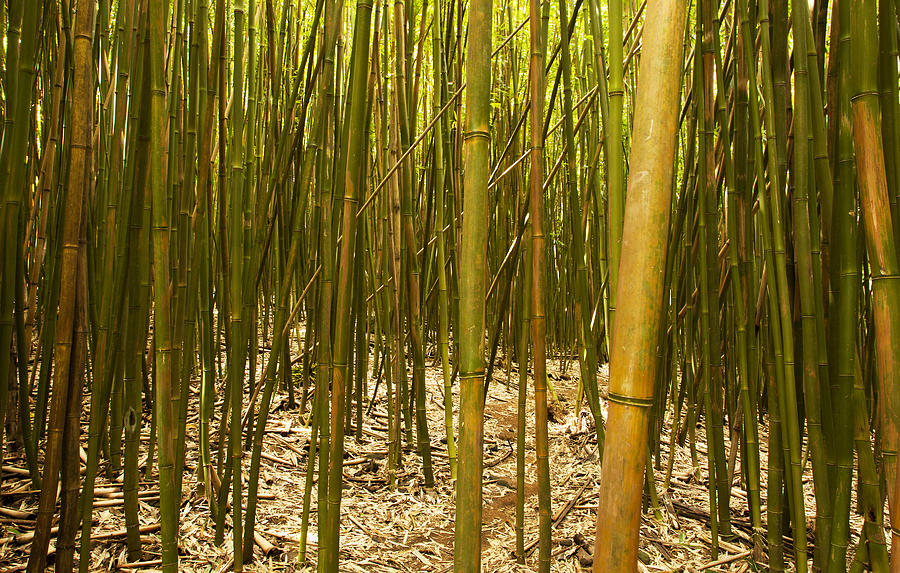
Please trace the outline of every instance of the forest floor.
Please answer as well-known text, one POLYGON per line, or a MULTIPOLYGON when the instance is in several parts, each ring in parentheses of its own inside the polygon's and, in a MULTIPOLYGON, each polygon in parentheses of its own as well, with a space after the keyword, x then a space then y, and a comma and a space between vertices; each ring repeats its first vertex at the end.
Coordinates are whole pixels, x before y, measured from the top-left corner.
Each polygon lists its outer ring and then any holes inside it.
MULTIPOLYGON (((396 490, 386 482, 387 417, 383 383, 370 415, 365 419, 362 441, 347 436, 341 516, 341 570, 350 572, 451 571, 455 498, 444 436, 443 385, 439 366, 431 356, 427 362, 426 395, 436 488, 424 489, 421 463, 414 446, 405 449, 396 490)), ((661 467, 654 472, 659 496, 660 515, 645 510, 642 520, 639 571, 724 571, 741 573, 766 569, 764 556, 758 565, 751 560, 751 527, 746 495, 736 476, 730 504, 733 536, 720 544, 718 558, 711 557, 706 469, 706 442, 702 426, 695 431, 700 469, 692 465, 689 447, 676 445, 669 489, 663 489, 668 459, 670 427, 668 418, 661 445, 661 467)), ((579 572, 589 569, 595 528, 600 471, 593 425, 586 405, 576 413, 578 364, 551 360, 547 367, 559 401, 552 405, 549 425, 553 528, 552 570, 579 572)), ((534 571, 537 565, 537 481, 533 447, 534 399, 529 376, 527 424, 525 543, 529 553, 523 566, 515 560, 517 368, 501 360, 495 371, 485 409, 484 452, 482 570, 499 572, 534 571)), ((260 481, 260 499, 256 529, 262 541, 246 571, 285 572, 309 570, 298 563, 301 514, 310 431, 297 410, 285 410, 286 395, 277 394, 267 426, 260 481)), ((151 571, 159 566, 158 491, 155 479, 141 484, 140 521, 145 528, 143 563, 127 564, 119 479, 110 481, 103 474, 97 483, 92 569, 96 571, 151 571)), ((198 460, 196 396, 194 392, 188 419, 187 448, 180 530, 180 571, 221 573, 231 569, 230 517, 223 547, 214 545, 214 525, 196 473, 198 460)), ((37 501, 20 458, 4 460, 0 512, 0 573, 24 570, 37 501)), ((308 555, 314 559, 317 547, 315 486, 308 535, 308 555)), ((807 525, 811 532, 815 506, 809 468, 805 474, 807 525)), ((766 468, 767 425, 760 424, 761 464, 766 468)), ((607 393, 606 366, 600 376, 602 398, 607 393)), ((142 449, 148 444, 149 424, 144 423, 142 449)), ((245 455, 245 480, 250 456, 245 455)), ((766 499, 764 477, 761 498, 766 499)), ((82 425, 86 436, 87 416, 82 425)))

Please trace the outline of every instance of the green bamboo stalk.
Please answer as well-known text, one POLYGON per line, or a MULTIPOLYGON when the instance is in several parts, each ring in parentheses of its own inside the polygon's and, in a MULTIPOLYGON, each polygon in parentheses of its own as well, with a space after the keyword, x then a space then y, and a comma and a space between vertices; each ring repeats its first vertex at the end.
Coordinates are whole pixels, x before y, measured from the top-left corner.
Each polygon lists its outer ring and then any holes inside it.
MULTIPOLYGON (((710 84, 712 70, 706 70, 707 62, 695 57, 694 72, 697 89, 693 90, 697 104, 698 150, 698 183, 697 187, 698 223, 699 322, 701 375, 700 383, 703 394, 703 406, 705 430, 707 438, 707 465, 709 488, 710 524, 712 543, 711 557, 716 560, 719 548, 720 523, 721 513, 717 508, 720 504, 718 486, 717 473, 720 468, 715 462, 723 453, 718 451, 719 442, 716 438, 716 414, 714 404, 717 394, 714 387, 718 380, 714 375, 712 354, 719 351, 712 341, 712 314, 718 315, 717 308, 710 309, 715 300, 712 295, 711 277, 717 276, 709 268, 716 260, 715 255, 710 262, 710 226, 716 223, 710 220, 716 211, 707 206, 711 199, 709 187, 714 184, 715 174, 712 160, 710 115, 712 90, 710 84)), ((703 33, 704 21, 698 10, 697 19, 697 36, 695 52, 702 51, 701 37, 709 35, 703 33)))
MULTIPOLYGON (((579 358, 581 373, 581 383, 587 395, 597 434, 599 450, 602 456, 604 433, 602 415, 599 410, 598 389, 596 373, 597 369, 597 361, 594 343, 595 338, 588 311, 593 306, 588 291, 584 233, 581 216, 575 206, 580 204, 576 174, 576 153, 572 115, 572 97, 571 60, 569 50, 569 34, 563 32, 561 42, 561 62, 563 81, 563 132, 566 160, 566 179, 563 184, 569 189, 569 228, 572 239, 572 253, 575 269, 575 333, 580 347, 579 358)), ((559 0, 560 27, 568 30, 568 14, 565 0, 559 0)))
MULTIPOLYGON (((327 502, 330 437, 328 387, 332 366, 332 317, 334 266, 334 248, 332 208, 333 186, 333 175, 331 167, 334 148, 332 129, 327 129, 333 117, 335 105, 334 75, 336 52, 336 45, 343 6, 343 1, 325 3, 323 47, 320 57, 323 72, 319 79, 320 88, 324 96, 320 103, 320 111, 315 133, 317 143, 316 154, 316 182, 320 187, 319 202, 319 251, 323 267, 320 282, 317 334, 318 340, 316 387, 316 400, 320 417, 320 457, 317 494, 318 519, 317 524, 319 539, 327 543, 328 508, 327 502)), ((318 567, 324 567, 324 561, 319 558, 318 567)))
MULTIPOLYGON (((443 379, 445 436, 448 452, 451 480, 457 479, 457 459, 456 442, 453 426, 453 406, 450 363, 449 330, 449 303, 444 228, 446 185, 446 178, 444 154, 444 120, 437 122, 434 129, 434 172, 433 179, 435 198, 435 221, 434 226, 437 244, 436 263, 438 278, 438 341, 443 379)), ((432 51, 434 80, 433 114, 436 118, 443 105, 443 94, 445 81, 444 52, 440 26, 432 24, 432 51)), ((434 22, 438 23, 442 21, 440 0, 434 2, 434 22)))
MULTIPOLYGON (((702 116, 699 110, 700 144, 705 151, 698 153, 700 164, 698 192, 701 198, 698 205, 702 210, 701 219, 704 223, 701 234, 700 249, 706 249, 706 262, 704 266, 701 253, 701 273, 707 273, 705 280, 701 275, 700 287, 701 297, 707 297, 705 319, 701 302, 701 320, 706 320, 706 327, 701 329, 701 335, 709 348, 708 371, 704 365, 704 376, 709 398, 707 428, 707 442, 714 445, 708 455, 715 469, 710 474, 710 480, 716 482, 717 531, 727 538, 731 536, 730 519, 730 484, 727 471, 724 438, 724 381, 721 357, 721 329, 718 292, 715 287, 718 283, 719 272, 718 255, 719 244, 718 221, 718 191, 716 171, 717 161, 715 150, 715 102, 714 89, 715 47, 714 36, 718 35, 718 27, 715 20, 718 9, 713 0, 705 0, 699 7, 702 78, 698 85, 701 91, 705 90, 702 96, 702 116)), ((717 549, 714 542, 714 554, 717 549)))
MULTIPOLYGON (((135 214, 131 209, 132 193, 118 190, 117 178, 110 177, 110 196, 106 222, 107 246, 104 255, 102 275, 112 279, 102 286, 97 341, 93 361, 93 373, 97 383, 91 395, 91 414, 88 438, 88 456, 83 487, 83 504, 81 512, 81 524, 80 571, 87 572, 90 562, 93 491, 100 457, 101 439, 109 413, 110 455, 110 471, 117 474, 120 469, 121 435, 124 420, 121 390, 124 382, 119 375, 124 374, 120 351, 123 330, 119 317, 123 315, 128 265, 123 259, 128 247, 130 222, 135 214), (117 403, 114 386, 120 389, 117 403), (110 405, 111 391, 114 399, 110 405)), ((119 64, 127 69, 135 65, 130 42, 134 33, 128 13, 134 9, 132 4, 122 9, 126 12, 125 24, 132 34, 121 39, 119 49, 119 64)), ((117 146, 124 126, 118 126, 117 146)), ((117 125, 124 122, 125 118, 117 114, 117 125)), ((125 106, 120 103, 118 112, 124 114, 125 106)), ((112 169, 109 174, 118 173, 118 169, 112 169)))
POLYGON ((850 407, 856 363, 858 331, 859 262, 857 255, 858 233, 856 193, 854 184, 849 91, 850 51, 850 2, 838 2, 839 15, 837 21, 840 28, 839 44, 837 48, 841 75, 838 90, 839 116, 834 205, 832 224, 833 268, 832 283, 836 290, 835 311, 833 315, 837 354, 835 362, 836 375, 832 402, 834 406, 836 470, 835 474, 833 526, 827 573, 843 573, 846 569, 846 556, 850 530, 849 522, 853 463, 853 436, 852 432, 853 412, 850 407))
POLYGON ((729 262, 736 327, 735 340, 744 441, 742 450, 746 471, 748 502, 754 534, 754 556, 758 560, 762 554, 762 532, 759 466, 759 440, 753 401, 750 388, 748 322, 743 278, 740 274, 739 202, 735 164, 731 154, 731 140, 724 103, 725 86, 723 77, 725 73, 719 42, 719 36, 716 32, 713 36, 716 68, 716 85, 719 96, 717 100, 717 116, 723 145, 727 194, 727 222, 729 242, 729 262))
POLYGON ((551 500, 549 463, 546 354, 547 356, 547 327, 545 304, 547 274, 546 255, 546 240, 544 226, 544 167, 543 162, 544 134, 541 128, 544 110, 545 82, 544 73, 545 35, 542 22, 538 20, 539 0, 529 0, 531 54, 529 74, 529 85, 531 98, 530 113, 531 142, 530 165, 531 244, 532 271, 530 319, 533 363, 535 411, 535 436, 538 482, 539 542, 539 570, 543 573, 549 571, 551 547, 551 500))
MULTIPOLYGON (((766 247, 772 254, 766 265, 771 269, 770 294, 775 300, 774 306, 770 302, 770 323, 780 333, 780 352, 776 352, 776 360, 781 357, 783 366, 775 376, 779 386, 778 397, 785 464, 790 468, 785 473, 792 523, 805 523, 805 510, 803 500, 801 477, 801 454, 800 425, 797 419, 797 404, 795 378, 793 320, 785 250, 785 220, 782 203, 782 196, 785 178, 786 148, 778 122, 786 111, 786 104, 782 105, 784 96, 782 49, 775 49, 775 64, 769 56, 768 21, 768 6, 760 5, 759 19, 762 24, 762 68, 764 101, 776 103, 765 107, 766 134, 775 134, 773 141, 775 153, 769 153, 768 177, 771 182, 769 194, 760 193, 760 213, 766 247), (772 318, 777 313, 779 320, 772 318)), ((806 535, 794 535, 795 555, 798 571, 807 571, 806 535)), ((779 43, 787 38, 781 13, 776 11, 776 39, 779 43)), ((761 150, 755 159, 758 164, 763 160, 761 150)), ((751 121, 756 116, 751 112, 751 121)))
MULTIPOLYGON (((169 233, 169 212, 166 191, 161 177, 151 175, 150 184, 152 223, 151 235, 153 260, 154 353, 156 391, 154 412, 159 450, 160 507, 162 542, 162 570, 168 573, 178 569, 177 541, 179 517, 180 495, 175 490, 174 414, 172 407, 174 376, 172 359, 173 331, 171 312, 169 233)), ((166 15, 163 5, 151 2, 148 9, 150 77, 150 142, 161 142, 166 129, 164 64, 166 15)), ((165 172, 163 151, 160 146, 150 144, 150 173, 157 174, 165 172)))
POLYGON ((869 422, 870 415, 866 403, 866 391, 864 387, 859 358, 857 356, 852 393, 852 402, 854 425, 853 432, 858 462, 858 506, 865 519, 863 528, 868 554, 866 560, 874 572, 886 572, 888 568, 888 556, 884 538, 883 497, 881 492, 880 479, 876 466, 875 453, 870 439, 871 433, 869 422))
MULTIPOLYGON (((32 3, 14 3, 9 4, 9 25, 7 31, 7 45, 6 78, 3 126, 3 136, 0 145, 0 198, 3 210, 0 220, 0 234, 3 238, 6 248, 0 268, 0 350, 0 371, 5 376, 10 372, 12 340, 16 297, 16 284, 26 279, 16 268, 16 248, 21 242, 19 238, 20 214, 27 189, 24 157, 28 146, 33 81, 36 74, 36 63, 39 46, 38 29, 39 5, 32 3)), ((7 412, 8 384, 0 384, 0 412, 7 412)), ((26 368, 25 357, 19 357, 18 368, 26 368)), ((0 429, 0 444, 4 444, 4 427, 0 429)))
MULTIPOLYGON (((516 474, 516 556, 519 563, 524 565, 525 559, 524 525, 525 517, 525 460, 526 438, 526 406, 528 371, 528 350, 530 319, 530 289, 532 282, 532 266, 530 244, 530 240, 525 243, 525 251, 521 260, 518 286, 520 310, 519 341, 517 352, 519 374, 518 383, 517 417, 516 474)), ((526 231, 526 239, 530 231, 529 227, 526 231)))
MULTIPOLYGON (((825 458, 827 447, 822 428, 822 405, 818 366, 817 345, 816 296, 820 296, 814 285, 812 254, 811 210, 815 210, 815 202, 809 198, 815 194, 815 177, 810 177, 810 166, 812 162, 810 94, 808 60, 802 56, 795 59, 794 72, 795 89, 793 123, 794 140, 792 172, 794 191, 791 196, 794 233, 794 254, 797 265, 798 292, 801 310, 802 364, 804 397, 810 456, 812 460, 816 500, 816 540, 814 562, 819 569, 826 566, 830 541, 833 508, 828 469, 825 458)), ((801 55, 807 52, 808 5, 795 1, 792 5, 794 50, 801 55)), ((803 534, 795 524, 795 537, 803 534)))
MULTIPOLYGON (((897 24, 894 2, 882 2, 878 8, 879 46, 878 77, 879 98, 882 114, 882 139, 885 158, 886 177, 892 211, 892 220, 900 219, 900 205, 896 202, 900 196, 900 173, 898 169, 900 158, 900 130, 896 127, 900 111, 898 101, 900 101, 900 88, 894 85, 894 81, 898 76, 897 56, 898 52, 898 38, 891 31, 897 24)), ((900 226, 894 226, 895 243, 899 241, 900 226)))
MULTIPOLYGON (((624 109, 623 18, 623 2, 619 0, 609 0, 608 5, 609 43, 608 56, 609 77, 608 82, 608 124, 604 126, 608 135, 606 146, 608 215, 607 220, 607 242, 609 265, 609 318, 607 322, 610 336, 614 331, 613 327, 618 298, 618 290, 626 194, 626 178, 623 115, 624 109)), ((598 74, 603 74, 605 70, 599 69, 598 74)))
POLYGON ((465 168, 462 231, 459 258, 466 263, 459 266, 459 316, 457 334, 459 342, 460 413, 458 478, 456 492, 456 517, 454 533, 454 569, 459 572, 476 572, 481 570, 482 493, 483 446, 485 297, 487 276, 488 184, 490 165, 490 116, 491 72, 490 65, 493 0, 473 0, 469 5, 469 33, 466 54, 466 125, 464 137, 465 168))
POLYGON ((332 392, 331 415, 331 448, 329 469, 327 538, 321 541, 320 570, 336 572, 338 568, 338 554, 340 539, 340 507, 342 496, 346 382, 348 377, 347 356, 349 352, 351 334, 347 329, 351 325, 353 262, 356 240, 356 209, 364 182, 363 162, 366 100, 368 92, 365 86, 369 62, 369 43, 372 7, 371 0, 360 0, 357 4, 350 83, 350 97, 347 139, 344 143, 346 153, 345 178, 338 186, 343 189, 343 229, 336 300, 334 339, 333 369, 331 374, 332 392))

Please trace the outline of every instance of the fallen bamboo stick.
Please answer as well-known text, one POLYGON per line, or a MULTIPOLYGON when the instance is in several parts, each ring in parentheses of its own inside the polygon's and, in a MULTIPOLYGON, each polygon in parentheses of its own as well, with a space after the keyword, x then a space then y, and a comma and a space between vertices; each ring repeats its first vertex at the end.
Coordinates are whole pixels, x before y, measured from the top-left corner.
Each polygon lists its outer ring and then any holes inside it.
POLYGON ((750 556, 753 550, 747 550, 739 553, 727 556, 705 564, 701 566, 698 570, 704 570, 708 569, 736 561, 740 559, 745 558, 750 556))

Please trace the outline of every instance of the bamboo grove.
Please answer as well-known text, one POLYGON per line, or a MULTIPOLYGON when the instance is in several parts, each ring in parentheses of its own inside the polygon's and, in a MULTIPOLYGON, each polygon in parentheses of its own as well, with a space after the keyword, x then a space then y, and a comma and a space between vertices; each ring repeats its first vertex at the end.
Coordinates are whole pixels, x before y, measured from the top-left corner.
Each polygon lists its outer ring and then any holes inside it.
POLYGON ((675 445, 689 449, 696 476, 707 483, 713 560, 721 540, 733 539, 733 488, 743 489, 752 525, 753 560, 773 571, 889 571, 889 535, 900 536, 900 457, 900 86, 897 45, 900 4, 886 0, 527 0, 0 0, 0 118, 0 407, 3 454, 24 462, 38 506, 27 571, 44 571, 52 538, 56 571, 91 570, 92 497, 99 475, 122 480, 129 561, 142 560, 139 483, 158 484, 162 570, 178 571, 180 506, 192 472, 202 489, 217 544, 229 544, 235 572, 253 561, 263 441, 274 395, 281 392, 312 428, 302 499, 301 563, 338 571, 345 443, 358 439, 375 400, 387 405, 385 488, 414 457, 424 488, 435 487, 434 451, 443 450, 455 485, 454 571, 479 571, 481 564, 484 408, 503 356, 518 392, 516 558, 525 564, 525 454, 535 451, 540 543, 529 565, 551 570, 553 505, 548 448, 548 405, 555 400, 547 358, 577 363, 580 409, 587 411, 602 463, 593 570, 635 571, 642 509, 656 508, 671 479, 675 445), (444 425, 428 427, 425 373, 430 366, 439 371, 444 425), (187 432, 196 432, 199 464, 185 471, 187 432), (534 394, 534 435, 525 434, 526 388, 534 394), (814 507, 804 498, 804 474, 811 471, 814 507), (316 550, 307 547, 309 525, 318 528, 316 550), (610 362, 608 387, 598 372, 610 362))

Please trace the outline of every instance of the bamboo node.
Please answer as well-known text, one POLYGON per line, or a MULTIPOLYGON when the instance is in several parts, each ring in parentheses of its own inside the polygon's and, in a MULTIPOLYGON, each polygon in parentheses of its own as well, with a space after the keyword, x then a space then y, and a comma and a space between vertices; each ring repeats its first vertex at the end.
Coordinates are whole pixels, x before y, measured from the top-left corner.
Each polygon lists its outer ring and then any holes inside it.
POLYGON ((490 141, 490 135, 489 131, 485 130, 468 130, 464 135, 464 140, 467 140, 471 138, 479 138, 477 137, 483 138, 488 141, 490 141))
POLYGON ((650 408, 653 404, 653 398, 645 398, 630 396, 609 392, 608 395, 608 400, 611 402, 623 405, 644 408, 650 408))

